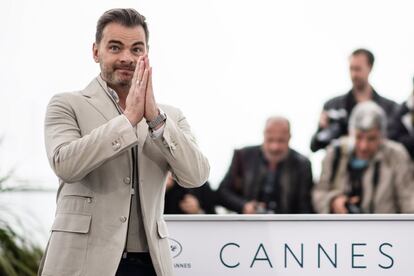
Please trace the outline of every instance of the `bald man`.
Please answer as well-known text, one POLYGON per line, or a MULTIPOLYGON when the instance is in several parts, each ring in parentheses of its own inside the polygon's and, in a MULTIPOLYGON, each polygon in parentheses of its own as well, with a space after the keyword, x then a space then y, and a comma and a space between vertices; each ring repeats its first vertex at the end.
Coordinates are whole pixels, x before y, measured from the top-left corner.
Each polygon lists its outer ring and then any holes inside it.
POLYGON ((231 165, 225 177, 221 183, 218 192, 221 205, 232 211, 243 214, 256 214, 260 213, 277 214, 312 213, 311 196, 311 190, 313 186, 312 174, 310 161, 304 156, 289 147, 289 142, 291 137, 289 120, 282 117, 271 117, 266 122, 264 132, 264 140, 262 145, 246 147, 235 151, 231 165))

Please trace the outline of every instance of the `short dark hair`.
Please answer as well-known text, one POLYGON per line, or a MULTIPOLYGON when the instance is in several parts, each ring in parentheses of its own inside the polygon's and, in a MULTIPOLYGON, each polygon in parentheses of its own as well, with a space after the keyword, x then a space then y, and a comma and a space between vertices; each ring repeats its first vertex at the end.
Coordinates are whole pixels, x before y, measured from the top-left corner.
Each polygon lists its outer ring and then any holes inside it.
POLYGON ((96 33, 95 37, 95 41, 98 45, 101 42, 104 28, 111 23, 117 23, 123 25, 121 26, 129 27, 142 26, 144 30, 146 42, 148 46, 149 32, 147 24, 145 17, 132 8, 124 9, 116 8, 118 9, 112 9, 107 11, 102 14, 97 23, 96 33))
POLYGON ((372 68, 374 64, 375 58, 372 52, 366 49, 361 48, 354 51, 353 51, 351 56, 362 55, 366 56, 368 63, 370 66, 372 68))

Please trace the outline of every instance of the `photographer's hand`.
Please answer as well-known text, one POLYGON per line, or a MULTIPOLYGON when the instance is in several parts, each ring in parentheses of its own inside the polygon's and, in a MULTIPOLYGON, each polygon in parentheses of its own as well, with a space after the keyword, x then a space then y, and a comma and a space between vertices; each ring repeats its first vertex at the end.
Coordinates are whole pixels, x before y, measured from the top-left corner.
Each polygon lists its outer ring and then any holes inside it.
POLYGON ((337 214, 347 214, 348 212, 348 211, 346 207, 346 203, 348 202, 348 197, 344 195, 340 195, 336 197, 331 201, 331 212, 337 214))
POLYGON ((243 214, 256 214, 256 208, 257 202, 255 201, 250 201, 246 203, 243 208, 243 214))
POLYGON ((322 111, 321 115, 320 116, 319 123, 319 127, 323 129, 327 128, 329 124, 329 119, 328 115, 326 111, 322 111))

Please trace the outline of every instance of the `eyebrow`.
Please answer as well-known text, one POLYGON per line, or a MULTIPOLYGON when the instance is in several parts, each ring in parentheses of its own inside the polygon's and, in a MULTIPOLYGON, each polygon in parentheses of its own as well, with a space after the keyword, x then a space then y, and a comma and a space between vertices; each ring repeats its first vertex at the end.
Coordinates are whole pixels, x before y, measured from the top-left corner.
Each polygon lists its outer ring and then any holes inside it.
MULTIPOLYGON (((115 44, 123 45, 123 43, 121 41, 117 40, 111 40, 107 43, 110 44, 112 43, 115 44)), ((133 43, 132 46, 136 46, 138 45, 145 46, 144 42, 140 41, 133 43)))

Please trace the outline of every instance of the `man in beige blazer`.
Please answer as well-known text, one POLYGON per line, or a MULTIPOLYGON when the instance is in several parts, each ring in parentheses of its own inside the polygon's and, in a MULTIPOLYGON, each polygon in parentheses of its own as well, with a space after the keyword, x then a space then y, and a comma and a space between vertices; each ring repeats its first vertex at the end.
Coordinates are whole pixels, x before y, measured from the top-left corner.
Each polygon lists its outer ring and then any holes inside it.
POLYGON ((101 74, 81 91, 59 94, 53 97, 48 105, 45 122, 45 140, 48 158, 52 168, 59 179, 56 214, 49 242, 38 275, 61 276, 85 275, 89 276, 144 275, 173 276, 168 240, 168 231, 163 217, 165 186, 165 180, 169 169, 180 186, 191 188, 199 186, 206 182, 209 174, 209 163, 197 146, 186 119, 177 108, 156 103, 152 86, 152 71, 147 54, 148 48, 148 30, 145 18, 133 9, 114 9, 104 13, 98 21, 93 53, 95 61, 100 64, 101 74))

